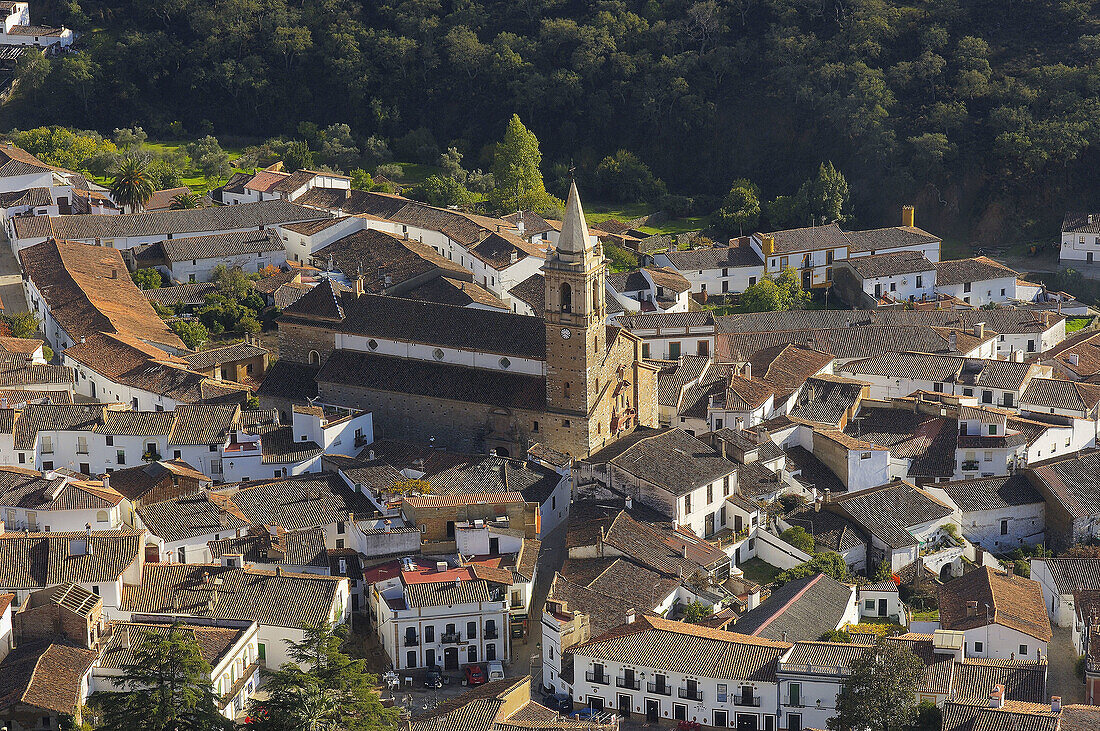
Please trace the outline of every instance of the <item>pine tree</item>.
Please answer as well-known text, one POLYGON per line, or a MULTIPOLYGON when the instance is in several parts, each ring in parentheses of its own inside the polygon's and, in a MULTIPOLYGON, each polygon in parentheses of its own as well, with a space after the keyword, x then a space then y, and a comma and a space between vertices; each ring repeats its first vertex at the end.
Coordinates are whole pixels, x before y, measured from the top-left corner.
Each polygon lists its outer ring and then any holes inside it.
POLYGON ((507 126, 503 139, 496 147, 492 171, 496 186, 490 196, 490 202, 495 209, 502 212, 510 212, 518 210, 528 210, 551 213, 562 208, 563 204, 546 191, 540 167, 542 158, 537 137, 524 126, 518 115, 513 115, 507 126))
POLYGON ((366 671, 364 660, 351 658, 342 650, 348 631, 344 624, 334 628, 329 622, 305 627, 305 637, 299 642, 289 643, 288 654, 293 661, 274 671, 266 672, 267 699, 254 703, 249 728, 258 731, 297 731, 301 729, 363 731, 392 727, 397 721, 396 711, 382 707, 376 692, 377 678, 366 671))
POLYGON ((219 712, 214 691, 209 679, 211 668, 203 657, 196 639, 175 625, 165 634, 149 632, 136 639, 132 650, 133 660, 121 667, 121 675, 114 681, 118 692, 102 691, 93 696, 92 705, 99 708, 100 723, 96 727, 102 731, 227 731, 235 726, 219 712))

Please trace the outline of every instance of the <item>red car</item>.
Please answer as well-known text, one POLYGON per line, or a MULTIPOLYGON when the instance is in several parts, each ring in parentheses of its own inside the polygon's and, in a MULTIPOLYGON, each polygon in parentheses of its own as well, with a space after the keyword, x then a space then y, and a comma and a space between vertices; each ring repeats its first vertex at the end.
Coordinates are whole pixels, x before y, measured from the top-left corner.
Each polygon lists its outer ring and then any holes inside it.
POLYGON ((487 680, 487 679, 484 669, 479 665, 468 665, 465 669, 465 678, 467 685, 477 685, 484 684, 487 680))

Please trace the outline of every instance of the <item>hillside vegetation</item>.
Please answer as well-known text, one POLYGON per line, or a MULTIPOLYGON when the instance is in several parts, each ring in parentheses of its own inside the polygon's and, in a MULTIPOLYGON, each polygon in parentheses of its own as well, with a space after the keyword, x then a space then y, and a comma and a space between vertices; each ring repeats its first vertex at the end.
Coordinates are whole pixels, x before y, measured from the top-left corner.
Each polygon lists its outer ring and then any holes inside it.
POLYGON ((832 161, 850 183, 855 226, 897 224, 901 202, 917 202, 919 225, 965 241, 1004 242, 1051 237, 1065 209, 1089 204, 1098 184, 1092 171, 1100 161, 1100 14, 1085 0, 228 0, 40 0, 34 4, 35 22, 65 23, 83 33, 83 53, 52 60, 35 59, 20 70, 22 92, 3 110, 6 127, 62 124, 105 131, 140 124, 156 139, 192 136, 304 138, 318 128, 346 122, 365 157, 434 164, 446 147, 455 146, 473 167, 489 168, 489 149, 515 112, 540 139, 549 190, 560 197, 571 165, 584 185, 604 157, 624 148, 638 155, 672 192, 711 198, 703 213, 714 209, 735 178, 751 179, 767 199, 791 194, 826 161, 832 161))

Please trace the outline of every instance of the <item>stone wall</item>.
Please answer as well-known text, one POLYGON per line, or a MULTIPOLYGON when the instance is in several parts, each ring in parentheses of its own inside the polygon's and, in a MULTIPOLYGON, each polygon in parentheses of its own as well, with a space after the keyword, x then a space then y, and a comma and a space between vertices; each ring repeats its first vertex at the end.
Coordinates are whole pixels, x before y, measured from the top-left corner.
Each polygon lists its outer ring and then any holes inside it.
POLYGON ((279 355, 281 359, 301 363, 310 363, 310 351, 316 351, 319 355, 320 359, 319 363, 323 363, 335 347, 335 333, 326 329, 303 325, 294 322, 280 321, 278 328, 279 355))

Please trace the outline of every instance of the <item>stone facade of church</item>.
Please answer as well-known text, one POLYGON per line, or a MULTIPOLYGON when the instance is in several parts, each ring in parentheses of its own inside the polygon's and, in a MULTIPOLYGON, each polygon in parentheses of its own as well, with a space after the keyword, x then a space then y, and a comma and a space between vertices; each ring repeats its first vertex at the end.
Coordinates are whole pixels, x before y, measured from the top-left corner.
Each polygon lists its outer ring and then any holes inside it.
POLYGON ((319 402, 373 411, 376 437, 430 442, 454 450, 521 456, 535 441, 576 457, 584 457, 641 426, 658 426, 657 370, 641 360, 641 341, 626 330, 606 325, 604 294, 605 264, 598 240, 589 234, 575 186, 570 193, 558 248, 545 264, 546 308, 541 324, 536 318, 338 291, 324 282, 285 311, 278 328, 281 359, 322 367, 316 377, 319 402), (462 362, 473 358, 498 367, 470 367, 462 362))

